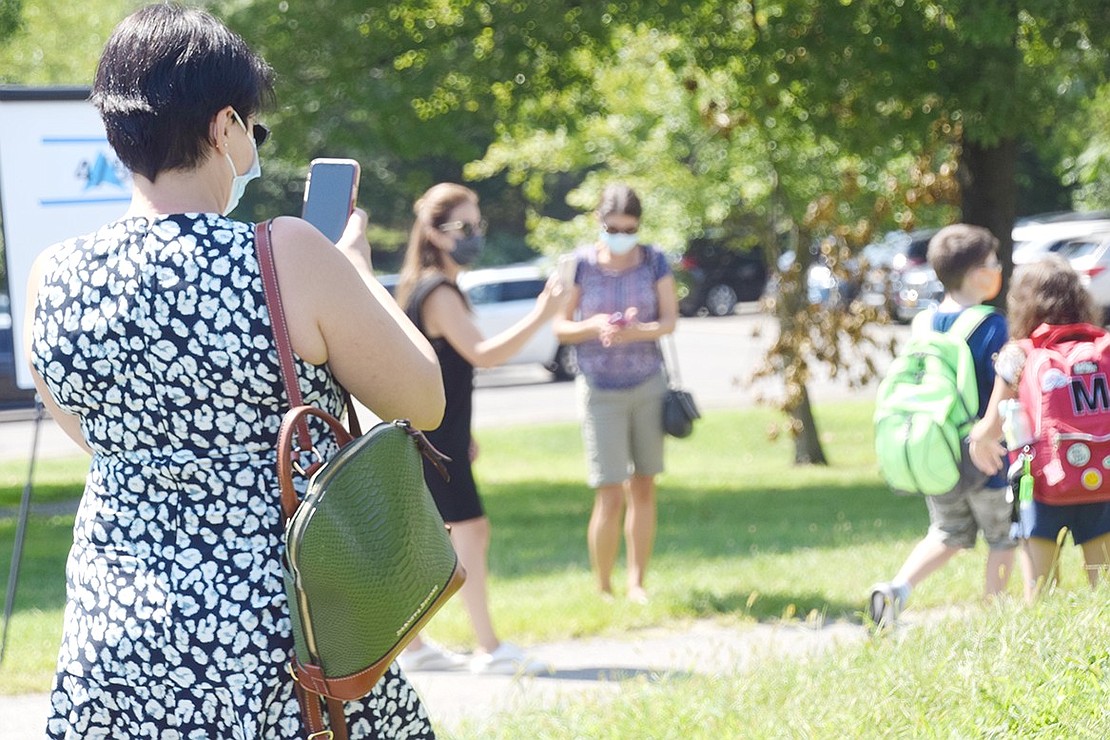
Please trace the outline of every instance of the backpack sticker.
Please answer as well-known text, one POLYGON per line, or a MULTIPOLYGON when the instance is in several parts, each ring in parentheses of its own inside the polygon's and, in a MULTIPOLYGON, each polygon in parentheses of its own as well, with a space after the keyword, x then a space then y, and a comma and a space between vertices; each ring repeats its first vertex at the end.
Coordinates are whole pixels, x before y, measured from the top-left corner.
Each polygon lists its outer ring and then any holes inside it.
POLYGON ((1077 443, 1072 445, 1067 449, 1066 456, 1067 462, 1076 467, 1080 467, 1084 466, 1090 461, 1091 457, 1090 447, 1082 443, 1077 443))
POLYGON ((1083 487, 1090 491, 1096 490, 1101 486, 1103 479, 1102 473, 1097 468, 1089 468, 1083 472, 1081 480, 1083 487))
POLYGON ((1045 372, 1041 384, 1041 393, 1048 393, 1054 390, 1067 387, 1070 383, 1067 377, 1060 369, 1052 368, 1045 372))

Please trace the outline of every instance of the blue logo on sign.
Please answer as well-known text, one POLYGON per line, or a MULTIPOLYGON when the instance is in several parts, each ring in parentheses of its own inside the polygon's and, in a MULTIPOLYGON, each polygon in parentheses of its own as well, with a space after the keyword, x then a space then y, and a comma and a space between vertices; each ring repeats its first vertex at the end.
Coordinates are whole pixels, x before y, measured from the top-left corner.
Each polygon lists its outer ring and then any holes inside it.
POLYGON ((123 184, 115 167, 103 153, 99 153, 93 163, 87 170, 86 176, 85 191, 102 185, 112 185, 123 188, 123 184))

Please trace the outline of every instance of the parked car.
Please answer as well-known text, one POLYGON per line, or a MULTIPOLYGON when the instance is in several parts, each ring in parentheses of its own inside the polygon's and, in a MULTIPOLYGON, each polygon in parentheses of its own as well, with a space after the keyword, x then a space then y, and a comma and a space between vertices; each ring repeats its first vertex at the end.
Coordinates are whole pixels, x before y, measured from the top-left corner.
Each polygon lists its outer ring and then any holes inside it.
POLYGON ((679 311, 684 316, 708 315, 725 316, 733 314, 738 302, 759 300, 769 280, 763 252, 758 248, 744 244, 739 240, 716 234, 711 235, 691 240, 681 257, 673 267, 679 298, 679 311))
POLYGON ((1057 254, 1067 259, 1079 275, 1081 281, 1089 291, 1103 321, 1110 319, 1110 229, 1101 232, 1067 241, 1058 248, 1057 254))
MULTIPOLYGON (((515 324, 532 309, 546 282, 547 275, 537 264, 526 263, 464 272, 457 277, 459 286, 467 296, 473 308, 475 321, 484 337, 493 336, 515 324)), ((549 370, 557 380, 569 380, 577 375, 576 354, 573 347, 560 345, 549 322, 542 326, 508 364, 522 364, 539 363, 549 370)))
POLYGON ((1012 260, 1015 265, 1031 262, 1046 254, 1056 252, 1070 240, 1089 236, 1104 231, 1110 230, 1110 213, 1106 212, 1072 213, 1074 212, 1052 214, 1039 218, 1035 217, 1018 222, 1012 230, 1012 239, 1013 243, 1012 260))
POLYGON ((902 231, 888 232, 881 241, 864 248, 861 253, 866 269, 860 298, 869 305, 878 307, 885 306, 894 320, 908 322, 919 312, 935 302, 932 293, 935 277, 926 260, 929 241, 938 230, 930 228, 908 232, 902 231))
MULTIPOLYGON (((810 247, 811 259, 805 278, 805 287, 808 300, 812 305, 846 306, 858 297, 861 285, 860 262, 853 257, 844 260, 838 269, 834 270, 822 250, 823 242, 817 239, 810 247)), ((796 261, 796 253, 793 249, 782 252, 776 264, 776 273, 772 278, 767 289, 769 294, 774 295, 778 292, 782 274, 790 270, 796 261)))

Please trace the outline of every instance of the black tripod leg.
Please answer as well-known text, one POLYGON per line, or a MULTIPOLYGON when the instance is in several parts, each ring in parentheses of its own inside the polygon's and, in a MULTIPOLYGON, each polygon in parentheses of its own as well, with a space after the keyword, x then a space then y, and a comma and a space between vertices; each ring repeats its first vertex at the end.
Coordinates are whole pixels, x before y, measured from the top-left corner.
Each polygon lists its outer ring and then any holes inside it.
POLYGON ((37 451, 39 432, 45 409, 40 399, 36 394, 34 426, 30 461, 27 479, 22 494, 15 536, 3 611, 3 628, 0 634, 0 664, 5 654, 11 617, 13 610, 21 558, 29 513, 33 476, 37 451))

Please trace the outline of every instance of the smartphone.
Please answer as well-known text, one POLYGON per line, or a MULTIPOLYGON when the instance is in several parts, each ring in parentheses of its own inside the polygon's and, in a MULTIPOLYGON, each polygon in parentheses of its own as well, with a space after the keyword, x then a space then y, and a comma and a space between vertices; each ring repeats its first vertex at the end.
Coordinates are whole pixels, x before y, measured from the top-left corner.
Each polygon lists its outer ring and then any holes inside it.
POLYGON ((312 160, 306 181, 302 212, 302 218, 311 223, 334 243, 338 241, 344 230, 355 205, 360 174, 360 164, 353 159, 320 158, 312 160))

